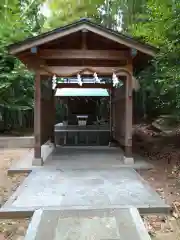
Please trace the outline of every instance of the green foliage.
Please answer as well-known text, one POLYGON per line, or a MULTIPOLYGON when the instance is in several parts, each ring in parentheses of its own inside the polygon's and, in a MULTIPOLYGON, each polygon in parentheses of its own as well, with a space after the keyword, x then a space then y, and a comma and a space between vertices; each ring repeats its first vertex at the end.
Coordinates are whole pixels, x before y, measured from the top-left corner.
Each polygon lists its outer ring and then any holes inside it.
POLYGON ((21 109, 25 110, 33 107, 33 79, 32 73, 28 72, 22 64, 14 57, 8 55, 7 51, 6 46, 12 43, 22 40, 27 37, 36 34, 40 31, 41 27, 41 23, 43 19, 39 12, 39 6, 42 1, 18 0, 2 0, 0 4, 0 23, 1 21, 0 28, 0 106, 10 109, 21 109))
POLYGON ((128 28, 133 34, 135 36, 143 40, 156 46, 160 46, 164 45, 166 38, 165 31, 165 27, 169 24, 169 20, 168 20, 172 13, 172 4, 170 4, 170 2, 172 3, 172 0, 148 0, 146 5, 144 5, 144 9, 142 13, 136 15, 134 22, 128 26, 128 28))
POLYGON ((33 107, 33 74, 27 71, 23 65, 15 58, 8 55, 5 46, 30 36, 34 36, 41 32, 45 31, 70 23, 83 17, 87 17, 112 29, 127 31, 138 39, 151 44, 159 48, 159 52, 150 66, 139 74, 141 86, 140 94, 143 96, 143 105, 148 115, 155 114, 168 113, 175 114, 178 118, 180 115, 180 69, 179 65, 180 61, 180 26, 179 22, 180 16, 180 2, 177 0, 84 0, 7 0, 1 0, 0 3, 0 90, 0 106, 10 109, 29 109, 33 107), (46 17, 42 16, 40 8, 45 1, 50 11, 50 16, 46 17))
POLYGON ((46 19, 44 27, 47 29, 61 25, 63 25, 83 17, 88 17, 110 28, 120 30, 127 31, 140 40, 153 45, 159 48, 159 52, 149 67, 139 74, 139 77, 141 85, 141 91, 144 101, 143 105, 149 115, 157 115, 163 113, 168 113, 175 114, 178 118, 180 114, 180 69, 179 65, 180 61, 180 26, 179 22, 180 16, 180 2, 176 0, 99 0, 85 1, 81 0, 77 1, 73 0, 69 0, 65 1, 61 0, 52 0, 48 2, 51 13, 50 17, 46 19))
POLYGON ((147 92, 146 104, 149 114, 155 112, 158 114, 164 113, 167 114, 175 114, 179 119, 180 115, 180 65, 179 67, 180 59, 180 26, 179 22, 180 16, 180 1, 164 0, 148 0, 144 13, 137 17, 145 20, 140 22, 132 24, 130 28, 131 33, 136 37, 146 42, 154 45, 159 47, 159 52, 156 57, 152 62, 152 66, 140 73, 139 78, 141 79, 142 89, 143 91, 147 92))
POLYGON ((47 5, 49 9, 51 14, 50 15, 46 20, 45 22, 43 31, 48 31, 46 30, 62 26, 77 20, 84 17, 97 19, 100 6, 101 6, 104 1, 105 0, 85 0, 87 1, 79 0, 80 1, 74 0, 65 0, 67 1, 61 0, 52 0, 47 2, 47 5))
POLYGON ((121 0, 78 0, 48 0, 47 5, 50 10, 50 15, 45 22, 43 31, 57 27, 62 26, 84 17, 89 18, 110 28, 118 30, 122 27, 123 23, 122 18, 122 13, 124 13, 124 26, 128 24, 131 20, 133 14, 137 13, 137 9, 139 9, 138 5, 146 0, 137 0, 135 5, 133 1, 121 0))
POLYGON ((12 56, 8 55, 7 51, 6 46, 12 43, 25 39, 26 37, 33 36, 39 33, 41 29, 41 24, 42 26, 44 18, 40 12, 40 6, 43 1, 41 0, 1 0, 0 3, 0 114, 2 117, 4 122, 3 124, 5 130, 8 125, 17 122, 21 125, 22 117, 27 115, 24 111, 34 108, 33 107, 34 83, 33 78, 33 74, 28 71, 25 67, 19 60, 12 56))

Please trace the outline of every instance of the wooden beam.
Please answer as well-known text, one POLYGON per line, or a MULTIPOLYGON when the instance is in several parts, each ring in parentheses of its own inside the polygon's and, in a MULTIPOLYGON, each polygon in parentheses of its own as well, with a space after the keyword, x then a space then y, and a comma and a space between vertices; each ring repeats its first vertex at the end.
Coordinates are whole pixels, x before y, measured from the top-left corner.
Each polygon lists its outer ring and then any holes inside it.
POLYGON ((28 69, 38 71, 39 73, 43 73, 43 76, 45 72, 46 74, 44 75, 48 75, 52 76, 54 75, 58 76, 58 74, 52 71, 52 69, 47 65, 46 64, 44 60, 39 58, 37 55, 33 54, 27 57, 23 56, 18 56, 21 61, 26 65, 28 69))
MULTIPOLYGON (((84 75, 91 75, 95 72, 100 75, 107 76, 112 76, 113 72, 118 72, 117 75, 121 76, 126 76, 127 74, 127 70, 126 68, 112 67, 100 67, 82 66, 75 66, 77 67, 71 66, 70 67, 64 66, 59 66, 57 67, 48 67, 49 72, 52 72, 56 74, 57 76, 62 77, 66 77, 75 76, 79 73, 80 73, 84 75)), ((50 75, 43 69, 42 68, 41 73, 43 75, 50 75)))
POLYGON ((34 70, 36 72, 40 70, 39 66, 35 63, 37 62, 34 62, 34 59, 32 62, 31 58, 32 57, 28 58, 23 55, 18 55, 17 58, 19 58, 20 61, 30 70, 34 70))
POLYGON ((112 60, 110 61, 106 59, 105 60, 95 59, 46 59, 45 61, 46 65, 50 67, 53 66, 53 67, 58 66, 65 66, 69 67, 74 66, 83 66, 100 67, 117 67, 121 66, 122 67, 127 65, 127 60, 112 60))
POLYGON ((85 33, 87 33, 86 29, 83 29, 82 32, 82 49, 85 49, 83 50, 87 49, 87 34, 85 33))
POLYGON ((113 85, 111 84, 102 84, 94 83, 96 84, 92 83, 85 83, 81 86, 77 83, 58 83, 56 86, 56 88, 98 88, 109 89, 113 88, 113 85))
MULTIPOLYGON (((127 60, 129 56, 129 55, 128 51, 122 50, 115 51, 117 50, 88 50, 84 49, 80 50, 65 50, 47 49, 42 49, 44 50, 40 50, 38 54, 41 58, 48 59, 90 59, 109 60, 127 60)), ((85 47, 84 44, 83 47, 85 47)))
POLYGON ((18 56, 21 61, 30 69, 36 70, 40 71, 41 75, 51 76, 55 75, 59 77, 65 77, 74 76, 78 74, 79 73, 86 75, 90 75, 94 73, 95 72, 100 75, 105 75, 109 76, 110 74, 111 76, 114 71, 118 76, 126 76, 129 72, 126 67, 105 67, 83 66, 48 66, 43 59, 40 58, 36 55, 29 55, 28 57, 22 56, 18 56))

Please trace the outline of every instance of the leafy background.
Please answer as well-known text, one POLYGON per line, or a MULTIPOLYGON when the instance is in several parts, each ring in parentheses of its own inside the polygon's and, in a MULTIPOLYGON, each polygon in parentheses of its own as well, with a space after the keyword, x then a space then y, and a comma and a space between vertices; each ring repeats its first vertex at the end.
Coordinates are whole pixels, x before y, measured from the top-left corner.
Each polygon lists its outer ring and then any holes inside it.
POLYGON ((142 115, 148 118, 156 117, 162 114, 172 114, 176 119, 180 119, 180 26, 179 22, 180 16, 180 2, 176 0, 79 0, 1 0, 0 5, 0 98, 0 111, 5 129, 9 124, 16 128, 21 127, 27 127, 32 124, 33 112, 33 97, 34 93, 33 78, 33 73, 28 71, 19 60, 12 56, 8 56, 6 46, 10 44, 52 29, 79 19, 83 17, 87 17, 110 28, 129 34, 142 41, 153 45, 159 48, 159 52, 148 68, 144 70, 136 76, 139 80, 141 85, 139 92, 135 94, 136 100, 136 108, 141 108, 142 115))

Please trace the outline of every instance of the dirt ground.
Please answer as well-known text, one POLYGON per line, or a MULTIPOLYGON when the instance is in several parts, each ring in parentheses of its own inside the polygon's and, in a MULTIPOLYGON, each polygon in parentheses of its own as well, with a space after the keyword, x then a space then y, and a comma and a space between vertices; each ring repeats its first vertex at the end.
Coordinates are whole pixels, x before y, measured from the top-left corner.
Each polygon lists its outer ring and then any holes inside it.
MULTIPOLYGON (((3 205, 9 197, 15 190, 20 184, 26 176, 25 174, 18 175, 12 176, 7 176, 7 170, 13 162, 18 161, 27 151, 27 149, 0 149, 0 205, 3 205)), ((24 238, 28 225, 29 220, 27 219, 25 220, 0 220, 0 240, 5 240, 3 239, 12 240, 21 240, 24 238)))
POLYGON ((155 189, 166 202, 168 204, 172 207, 172 212, 170 216, 152 216, 144 217, 145 223, 148 230, 153 236, 152 239, 155 240, 180 240, 180 158, 179 137, 179 132, 167 135, 162 135, 162 132, 157 132, 148 125, 140 125, 135 127, 135 132, 133 136, 133 151, 146 158, 154 167, 153 169, 147 171, 143 170, 137 172, 155 189))
MULTIPOLYGON (((154 165, 154 169, 150 170, 143 170, 139 171, 140 175, 149 182, 152 187, 171 205, 175 202, 178 209, 180 209, 180 186, 179 173, 177 170, 177 159, 180 159, 180 151, 170 149, 164 153, 156 154, 150 157, 150 162, 154 165), (169 153, 173 156, 170 162, 165 160, 169 153)), ((26 175, 7 176, 7 170, 12 163, 16 161, 22 156, 26 153, 27 149, 0 149, 0 204, 2 205, 19 185, 22 182, 26 175)), ((179 226, 180 222, 180 214, 178 217, 178 212, 174 211, 171 216, 143 216, 145 224, 148 230, 151 234, 153 240, 180 240, 180 231, 179 226)), ((0 220, 0 240, 23 240, 29 223, 29 218, 24 220, 0 220)))
POLYGON ((171 216, 144 216, 145 225, 151 235, 153 240, 180 240, 180 217, 179 213, 180 199, 180 182, 178 178, 172 173, 174 168, 173 164, 164 163, 164 159, 160 159, 159 161, 151 161, 155 168, 147 171, 143 170, 138 171, 143 178, 153 187, 170 206, 177 206, 177 211, 173 210, 171 216))

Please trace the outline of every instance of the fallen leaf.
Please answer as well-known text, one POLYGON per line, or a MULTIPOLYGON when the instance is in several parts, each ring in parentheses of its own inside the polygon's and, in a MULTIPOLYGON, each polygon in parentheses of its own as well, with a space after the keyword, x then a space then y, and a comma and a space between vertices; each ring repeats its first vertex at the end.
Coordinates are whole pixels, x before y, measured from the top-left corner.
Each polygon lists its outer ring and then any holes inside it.
POLYGON ((178 214, 175 212, 173 212, 172 215, 174 218, 178 219, 178 214))

